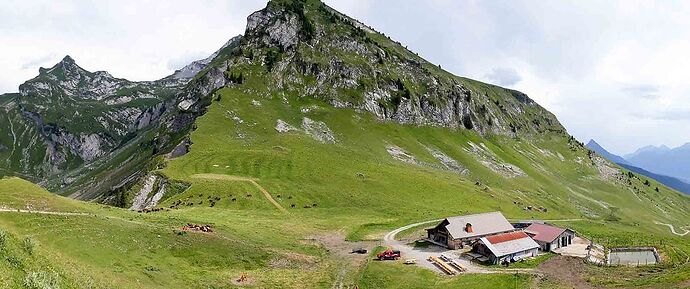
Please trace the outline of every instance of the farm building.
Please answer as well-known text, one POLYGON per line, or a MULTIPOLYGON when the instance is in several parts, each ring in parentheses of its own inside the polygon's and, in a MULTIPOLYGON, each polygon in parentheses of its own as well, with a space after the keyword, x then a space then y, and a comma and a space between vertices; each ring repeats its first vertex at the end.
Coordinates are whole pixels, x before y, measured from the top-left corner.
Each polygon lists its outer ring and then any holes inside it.
POLYGON ((542 251, 549 251, 572 244, 572 241, 575 237, 575 232, 571 230, 557 227, 545 224, 534 223, 523 230, 539 244, 542 251))
POLYGON ((433 228, 427 229, 428 239, 436 243, 443 244, 451 249, 457 249, 469 244, 473 241, 477 240, 483 237, 501 233, 515 231, 515 229, 500 212, 485 213, 472 215, 451 217, 445 219, 439 224, 433 228))
POLYGON ((524 232, 520 231, 510 232, 484 237, 481 238, 474 246, 473 250, 478 253, 485 256, 491 264, 497 264, 502 262, 505 260, 512 262, 537 255, 540 246, 524 232))

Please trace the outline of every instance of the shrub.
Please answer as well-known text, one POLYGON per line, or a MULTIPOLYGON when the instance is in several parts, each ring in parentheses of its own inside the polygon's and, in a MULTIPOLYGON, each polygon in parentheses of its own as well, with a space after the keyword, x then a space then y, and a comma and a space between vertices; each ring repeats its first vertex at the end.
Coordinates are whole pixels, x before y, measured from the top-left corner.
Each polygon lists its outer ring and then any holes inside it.
POLYGON ((36 246, 36 243, 32 238, 28 237, 27 237, 23 240, 22 245, 23 249, 29 254, 33 254, 36 246))
POLYGON ((0 231, 0 250, 4 249, 7 241, 7 233, 5 231, 1 230, 0 231))
POLYGON ((17 268, 23 268, 24 266, 23 261, 16 256, 12 255, 8 256, 7 256, 6 260, 12 267, 17 268))
POLYGON ((24 287, 31 289, 59 289, 59 278, 58 274, 41 271, 37 272, 29 272, 26 276, 24 280, 24 287))

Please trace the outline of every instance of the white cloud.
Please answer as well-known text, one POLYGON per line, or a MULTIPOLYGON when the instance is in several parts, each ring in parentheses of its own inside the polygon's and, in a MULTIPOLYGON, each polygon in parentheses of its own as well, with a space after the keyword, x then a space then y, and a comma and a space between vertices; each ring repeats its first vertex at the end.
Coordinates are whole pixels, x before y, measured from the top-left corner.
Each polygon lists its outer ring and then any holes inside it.
POLYGON ((522 80, 522 78, 515 69, 509 68, 495 68, 490 72, 484 76, 489 79, 493 83, 501 86, 510 87, 516 84, 522 80))

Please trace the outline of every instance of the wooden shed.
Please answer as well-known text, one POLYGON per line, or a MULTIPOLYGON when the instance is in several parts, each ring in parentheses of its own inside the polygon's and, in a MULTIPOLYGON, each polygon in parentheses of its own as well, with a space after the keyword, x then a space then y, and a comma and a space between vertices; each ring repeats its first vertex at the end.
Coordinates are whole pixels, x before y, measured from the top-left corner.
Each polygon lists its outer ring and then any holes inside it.
POLYGON ((557 227, 545 224, 534 223, 523 230, 539 244, 542 251, 550 251, 558 248, 565 247, 571 244, 576 235, 575 232, 569 229, 557 227))

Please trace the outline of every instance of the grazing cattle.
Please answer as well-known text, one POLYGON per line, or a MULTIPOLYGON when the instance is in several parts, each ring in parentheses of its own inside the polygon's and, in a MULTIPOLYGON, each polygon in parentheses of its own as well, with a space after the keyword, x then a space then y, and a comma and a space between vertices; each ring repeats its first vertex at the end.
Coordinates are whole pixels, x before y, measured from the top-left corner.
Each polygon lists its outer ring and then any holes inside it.
POLYGON ((317 204, 315 203, 311 205, 313 206, 311 207, 317 207, 317 204))
POLYGON ((295 204, 291 204, 291 208, 295 208, 296 205, 295 204))
POLYGON ((234 202, 238 199, 234 198, 231 198, 233 199, 230 201, 234 202))
POLYGON ((248 194, 245 196, 249 197, 252 197, 252 194, 248 194))

